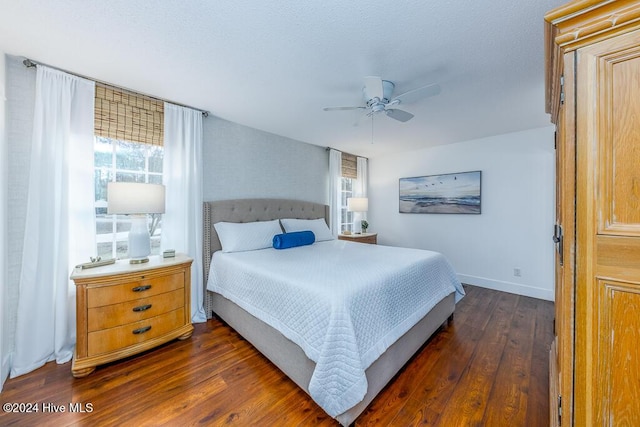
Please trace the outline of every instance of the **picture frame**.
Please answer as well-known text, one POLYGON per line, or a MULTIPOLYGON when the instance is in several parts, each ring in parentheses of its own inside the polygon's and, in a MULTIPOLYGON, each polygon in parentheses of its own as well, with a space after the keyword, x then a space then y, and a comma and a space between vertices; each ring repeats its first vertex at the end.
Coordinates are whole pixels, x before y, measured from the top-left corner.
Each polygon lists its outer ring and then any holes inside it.
POLYGON ((399 178, 399 213, 407 213, 452 214, 481 214, 481 203, 482 171, 477 171, 462 172, 403 178, 399 178))

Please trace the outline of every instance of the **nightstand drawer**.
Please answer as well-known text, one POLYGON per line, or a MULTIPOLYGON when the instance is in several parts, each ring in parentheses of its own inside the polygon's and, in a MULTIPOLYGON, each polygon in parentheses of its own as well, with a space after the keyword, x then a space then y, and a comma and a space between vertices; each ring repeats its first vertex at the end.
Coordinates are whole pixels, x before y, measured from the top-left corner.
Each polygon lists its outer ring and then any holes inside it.
POLYGON ((117 350, 161 336, 170 332, 184 324, 184 308, 182 307, 168 313, 148 319, 113 328, 106 329, 101 331, 91 332, 88 335, 88 355, 92 356, 117 350))
POLYGON ((377 233, 366 233, 364 234, 353 234, 347 235, 341 234, 337 236, 339 240, 349 241, 361 243, 373 244, 377 244, 377 233))
POLYGON ((87 304, 89 308, 104 306, 138 299, 160 294, 182 288, 184 288, 185 278, 183 273, 177 273, 171 275, 147 278, 142 274, 138 280, 112 286, 100 286, 92 287, 87 289, 87 304))
POLYGON ((128 301, 123 303, 91 308, 88 309, 88 331, 92 332, 97 330, 110 328, 146 319, 160 315, 184 306, 184 293, 182 289, 177 290, 136 300, 128 301))
POLYGON ((373 244, 377 244, 377 235, 373 234, 375 235, 366 236, 358 239, 351 240, 353 241, 356 241, 362 243, 373 244))

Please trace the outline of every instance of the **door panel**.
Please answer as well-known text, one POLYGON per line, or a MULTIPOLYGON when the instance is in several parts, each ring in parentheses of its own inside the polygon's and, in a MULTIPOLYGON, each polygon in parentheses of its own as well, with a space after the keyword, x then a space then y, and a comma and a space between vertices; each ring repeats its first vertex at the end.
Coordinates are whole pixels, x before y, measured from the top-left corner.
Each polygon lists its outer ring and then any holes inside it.
POLYGON ((640 382, 640 353, 637 348, 640 334, 640 223, 640 31, 635 31, 579 49, 577 55, 576 151, 578 180, 576 189, 577 247, 576 293, 575 418, 575 425, 640 425, 640 405, 638 401, 640 382))
POLYGON ((600 200, 600 209, 601 215, 598 226, 600 234, 616 234, 640 236, 640 166, 637 161, 640 157, 640 95, 640 80, 637 73, 640 68, 640 45, 599 58, 598 70, 602 73, 601 81, 606 84, 600 87, 600 117, 603 122, 600 134, 602 138, 599 142, 600 153, 598 162, 601 169, 600 189, 603 196, 600 200))
POLYGON ((597 388, 603 390, 612 398, 610 402, 602 402, 603 420, 609 419, 610 425, 621 426, 638 426, 638 414, 640 414, 640 384, 640 373, 637 364, 640 359, 640 317, 640 287, 638 283, 627 283, 608 280, 598 280, 598 286, 605 316, 600 323, 601 335, 601 341, 599 347, 611 357, 601 359, 597 388))

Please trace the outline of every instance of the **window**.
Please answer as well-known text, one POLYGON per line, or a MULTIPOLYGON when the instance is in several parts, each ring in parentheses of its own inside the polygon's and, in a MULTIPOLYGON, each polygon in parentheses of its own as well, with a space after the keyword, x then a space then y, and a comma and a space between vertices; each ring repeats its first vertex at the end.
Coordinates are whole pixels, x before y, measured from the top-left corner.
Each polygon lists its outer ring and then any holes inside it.
MULTIPOLYGON (((130 218, 125 215, 107 215, 107 182, 115 182, 162 183, 162 177, 164 129, 164 103, 160 100, 123 89, 100 83, 96 85, 94 111, 94 129, 95 137, 94 152, 96 212, 96 225, 97 255, 104 258, 125 258, 128 252, 128 233, 131 227, 130 218)), ((158 254, 160 245, 161 214, 148 215, 148 224, 151 237, 151 254, 158 254)))
POLYGON ((349 212, 347 209, 347 199, 353 196, 353 179, 349 178, 341 177, 341 198, 340 213, 341 211, 340 231, 344 231, 346 230, 353 231, 353 212, 349 212))
MULTIPOLYGON (((133 182, 162 184, 163 146, 119 140, 100 136, 96 136, 94 146, 96 231, 97 237, 97 255, 103 258, 123 258, 127 256, 128 248, 128 232, 131 226, 129 217, 125 215, 107 215, 107 182, 133 182)), ((150 214, 148 218, 148 224, 151 237, 151 254, 159 254, 162 214, 150 214)))

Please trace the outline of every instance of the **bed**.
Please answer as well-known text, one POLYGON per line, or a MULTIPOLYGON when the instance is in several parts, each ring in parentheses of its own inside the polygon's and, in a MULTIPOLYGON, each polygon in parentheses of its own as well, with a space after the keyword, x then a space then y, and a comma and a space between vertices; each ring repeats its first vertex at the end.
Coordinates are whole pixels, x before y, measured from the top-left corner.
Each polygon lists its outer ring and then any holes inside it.
MULTIPOLYGON (((309 285, 304 291, 312 298, 300 297, 302 301, 315 301, 304 309, 329 324, 337 323, 339 332, 334 334, 312 329, 309 336, 302 336, 280 322, 283 310, 270 314, 266 307, 255 307, 245 303, 243 291, 222 288, 220 283, 239 281, 242 288, 243 277, 259 277, 260 289, 269 294, 291 282, 302 282, 304 273, 299 267, 309 260, 329 256, 337 250, 344 251, 338 258, 342 259, 344 254, 355 254, 351 264, 358 265, 357 259, 385 259, 399 251, 404 250, 397 259, 399 263, 417 257, 442 258, 440 254, 424 251, 382 247, 370 247, 364 244, 334 240, 320 241, 308 246, 280 251, 270 248, 252 252, 223 253, 214 224, 221 222, 232 223, 251 223, 294 218, 308 220, 322 219, 328 223, 329 213, 328 206, 310 202, 276 199, 241 199, 204 203, 204 251, 205 307, 208 315, 215 314, 246 339, 307 393, 330 415, 343 425, 351 425, 381 390, 438 328, 453 316, 456 300, 465 294, 447 261, 437 269, 442 277, 432 282, 449 282, 429 307, 424 304, 411 312, 414 319, 401 322, 404 326, 398 330, 380 332, 381 337, 369 332, 365 336, 373 335, 362 354, 357 353, 368 339, 362 338, 362 325, 374 322, 378 316, 365 319, 351 318, 348 309, 335 310, 336 303, 316 303, 315 284, 309 285), (296 262, 288 262, 289 267, 286 278, 275 277, 267 270, 282 257, 296 262), (317 336, 325 337, 334 344, 328 346, 314 345, 317 336), (341 352, 357 354, 353 359, 347 358, 341 352), (246 268, 252 269, 249 276, 242 272, 246 268), (210 272, 213 262, 217 268, 210 272), (424 309, 426 313, 415 314, 424 309)), ((373 283, 384 273, 373 272, 367 278, 373 283)), ((338 276, 327 276, 329 281, 347 274, 354 274, 343 268, 338 276)), ((366 295, 362 301, 380 300, 366 295)), ((382 297, 383 305, 395 300, 382 297)))

